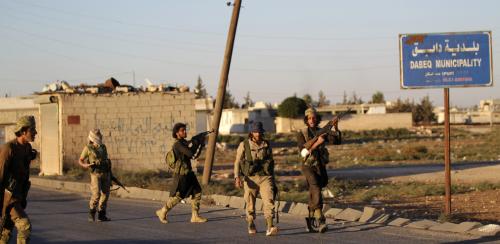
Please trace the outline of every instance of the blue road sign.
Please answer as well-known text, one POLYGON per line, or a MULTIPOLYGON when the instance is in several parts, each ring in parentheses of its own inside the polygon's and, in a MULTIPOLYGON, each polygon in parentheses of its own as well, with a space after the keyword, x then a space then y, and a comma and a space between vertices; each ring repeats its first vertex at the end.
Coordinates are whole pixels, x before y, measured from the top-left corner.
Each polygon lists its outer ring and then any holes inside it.
POLYGON ((399 36, 400 54, 400 74, 401 88, 434 88, 488 86, 492 86, 493 82, 492 56, 491 41, 491 32, 471 32, 469 33, 402 34, 399 36))

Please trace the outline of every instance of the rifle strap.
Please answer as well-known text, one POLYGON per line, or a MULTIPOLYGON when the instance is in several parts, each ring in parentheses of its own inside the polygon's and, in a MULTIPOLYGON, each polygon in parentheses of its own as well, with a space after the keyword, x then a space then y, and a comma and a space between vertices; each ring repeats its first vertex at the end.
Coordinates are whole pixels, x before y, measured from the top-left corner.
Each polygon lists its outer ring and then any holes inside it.
POLYGON ((245 140, 244 141, 245 157, 247 161, 253 161, 253 158, 251 152, 250 146, 249 139, 247 139, 245 140))

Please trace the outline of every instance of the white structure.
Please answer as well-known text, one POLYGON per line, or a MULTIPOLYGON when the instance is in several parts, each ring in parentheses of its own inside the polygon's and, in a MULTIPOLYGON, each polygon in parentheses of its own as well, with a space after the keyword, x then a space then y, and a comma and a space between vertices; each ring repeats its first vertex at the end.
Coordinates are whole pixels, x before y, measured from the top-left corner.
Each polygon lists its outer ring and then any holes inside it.
POLYGON ((360 114, 385 114, 386 112, 386 104, 382 103, 378 104, 369 104, 365 103, 363 104, 353 104, 349 105, 345 104, 339 105, 332 105, 320 107, 317 108, 317 111, 323 114, 323 113, 330 114, 336 114, 340 112, 346 111, 350 108, 353 112, 353 113, 360 114))
POLYGON ((225 109, 222 111, 221 120, 219 127, 219 133, 222 135, 227 135, 233 133, 248 133, 250 127, 253 122, 258 121, 262 122, 266 132, 276 132, 275 118, 276 116, 276 110, 270 106, 263 102, 256 102, 255 105, 247 109, 225 109))
POLYGON ((267 104, 263 102, 256 102, 254 106, 250 107, 248 112, 249 114, 248 119, 248 123, 250 124, 256 121, 262 122, 264 128, 266 132, 276 132, 275 118, 277 114, 276 110, 271 107, 273 106, 267 104))
MULTIPOLYGON (((455 108, 450 108, 450 123, 455 124, 477 124, 500 123, 500 99, 488 99, 486 100, 480 100, 479 107, 477 111, 463 110, 461 111, 455 108)), ((444 107, 438 107, 433 111, 437 115, 438 123, 444 123, 444 107)))
POLYGON ((213 99, 209 97, 210 98, 207 98, 195 99, 195 103, 196 125, 196 131, 198 132, 207 131, 211 129, 211 125, 213 105, 213 99))
POLYGON ((221 119, 219 127, 219 134, 223 135, 227 135, 233 133, 246 133, 248 130, 247 126, 249 114, 247 109, 224 109, 221 115, 221 119))
MULTIPOLYGON (((18 118, 25 115, 34 115, 38 120, 38 106, 34 102, 32 97, 14 97, 10 98, 0 98, 0 144, 2 144, 9 140, 14 138, 13 130, 18 118)), ((34 143, 38 144, 38 140, 34 143)))

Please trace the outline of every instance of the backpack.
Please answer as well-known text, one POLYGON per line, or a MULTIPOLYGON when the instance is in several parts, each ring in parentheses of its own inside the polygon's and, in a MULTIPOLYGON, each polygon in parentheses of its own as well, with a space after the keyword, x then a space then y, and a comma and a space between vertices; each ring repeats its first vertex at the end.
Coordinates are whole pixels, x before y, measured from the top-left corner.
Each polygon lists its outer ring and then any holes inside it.
POLYGON ((176 156, 172 147, 167 153, 165 157, 165 162, 170 170, 173 171, 174 171, 176 166, 177 160, 176 156))

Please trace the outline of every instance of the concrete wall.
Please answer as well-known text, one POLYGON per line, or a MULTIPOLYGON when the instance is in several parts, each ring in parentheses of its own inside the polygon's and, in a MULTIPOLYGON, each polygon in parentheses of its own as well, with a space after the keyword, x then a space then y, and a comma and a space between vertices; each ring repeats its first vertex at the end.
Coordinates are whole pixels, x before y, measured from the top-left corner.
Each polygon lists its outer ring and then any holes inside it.
MULTIPOLYGON (((481 124, 496 123, 500 123, 500 112, 488 112, 478 111, 468 112, 454 111, 450 111, 450 124, 467 124, 476 123, 481 124)), ((444 112, 437 112, 437 122, 440 124, 444 124, 444 112)))
POLYGON ((219 134, 223 135, 227 135, 233 133, 245 133, 247 130, 248 113, 248 109, 223 109, 221 116, 221 120, 219 128, 219 134))
MULTIPOLYGON (((354 131, 369 130, 379 129, 396 128, 408 128, 412 127, 412 113, 390 113, 388 114, 359 114, 351 115, 340 121, 339 126, 340 130, 350 130, 354 131)), ((299 130, 305 126, 302 118, 298 119, 292 119, 277 117, 276 120, 276 127, 277 133, 287 133, 299 130)), ((322 126, 328 121, 323 120, 320 126, 322 126)))
POLYGON ((178 122, 188 123, 188 138, 196 133, 196 118, 194 100, 196 96, 192 93, 124 93, 122 94, 65 94, 57 95, 59 100, 62 147, 62 159, 65 167, 76 164, 81 152, 87 141, 88 132, 94 128, 100 128, 103 134, 103 140, 107 147, 110 158, 115 168, 130 170, 166 168, 163 158, 172 145, 173 141, 171 134, 173 125, 178 122), (79 116, 80 123, 71 125, 68 120, 70 115, 74 119, 79 116))
MULTIPOLYGON (((34 104, 31 98, 26 99, 24 98, 0 98, 0 130, 2 131, 0 137, 0 144, 15 138, 14 131, 17 121, 20 117, 28 115, 34 115, 38 126, 39 126, 39 115, 38 106, 34 104)), ((40 141, 36 138, 34 143, 32 145, 37 151, 40 147, 40 141)))

